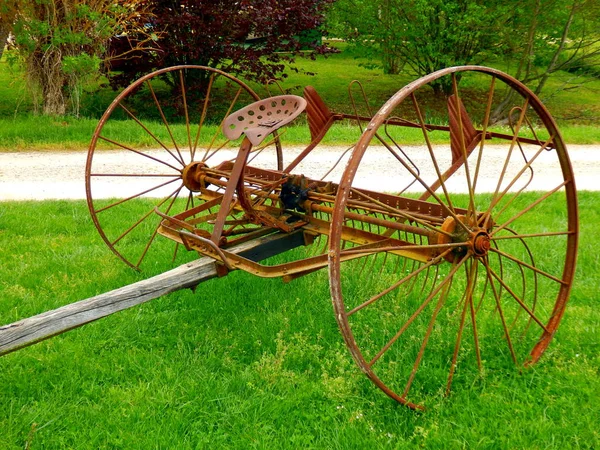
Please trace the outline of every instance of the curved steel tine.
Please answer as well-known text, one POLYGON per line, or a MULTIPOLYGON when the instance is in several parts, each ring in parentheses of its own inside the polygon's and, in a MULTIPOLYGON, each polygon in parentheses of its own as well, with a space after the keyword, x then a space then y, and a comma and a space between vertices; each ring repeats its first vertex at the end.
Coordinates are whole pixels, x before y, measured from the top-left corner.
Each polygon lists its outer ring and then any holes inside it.
MULTIPOLYGON (((537 307, 538 299, 538 273, 534 270, 531 271, 533 278, 533 292, 532 305, 531 310, 535 313, 537 307)), ((536 267, 535 259, 532 251, 527 242, 522 238, 518 238, 524 247, 528 255, 531 262, 531 266, 536 267)), ((521 334, 521 337, 525 336, 532 322, 532 318, 529 318, 527 324, 524 328, 521 334)), ((517 262, 517 264, 521 271, 523 282, 526 283, 527 281, 524 274, 524 270, 521 264, 517 262)), ((506 226, 506 230, 512 234, 517 236, 517 232, 510 228, 506 226)), ((519 310, 513 321, 512 328, 516 322, 522 310, 519 310)), ((522 297, 525 297, 524 293, 522 297)))
MULTIPOLYGON (((530 120, 526 115, 525 117, 525 121, 527 124, 529 129, 532 133, 535 139, 540 147, 549 148, 553 139, 553 137, 548 141, 544 143, 540 141, 530 120)), ((514 135, 515 129, 514 124, 512 120, 512 111, 515 109, 519 110, 521 107, 516 107, 511 110, 508 117, 509 125, 514 135)), ((526 156, 521 142, 517 142, 518 147, 520 151, 525 163, 529 162, 526 156)), ((534 175, 534 170, 532 166, 529 166, 529 170, 531 174, 530 179, 527 183, 526 186, 530 183, 534 175)))
POLYGON ((354 148, 354 145, 353 145, 349 147, 343 152, 342 153, 338 159, 331 167, 320 179, 320 181, 324 181, 327 176, 332 172, 334 171, 334 170, 344 158, 348 153, 350 151, 354 148))
MULTIPOLYGON (((247 164, 248 165, 264 150, 272 145, 276 144, 277 139, 284 135, 287 131, 287 129, 282 129, 275 132, 272 134, 278 133, 278 135, 267 141, 263 143, 259 146, 251 149, 250 154, 254 156, 248 159, 247 164)), ((234 161, 237 157, 237 156, 228 161, 234 161)))
POLYGON ((358 86, 360 93, 364 102, 369 116, 372 117, 373 115, 372 109, 370 108, 367 96, 363 86, 361 82, 357 80, 354 80, 349 83, 348 88, 348 93, 354 114, 356 118, 357 124, 362 134, 363 130, 360 119, 359 121, 360 114, 358 113, 358 109, 352 93, 352 89, 354 85, 358 86))
MULTIPOLYGON (((395 121, 399 121, 403 120, 394 116, 387 119, 385 123, 384 130, 385 134, 401 153, 408 162, 414 169, 417 176, 420 176, 420 169, 411 159, 402 148, 398 142, 392 137, 388 130, 388 127, 390 120, 395 121)), ((413 177, 413 180, 403 189, 399 191, 397 195, 401 195, 403 193, 413 185, 417 181, 417 177, 413 177)), ((398 159, 400 159, 398 155, 393 155, 398 159)))
POLYGON ((274 79, 269 79, 265 84, 265 90, 266 90, 269 97, 273 96, 269 87, 269 86, 274 84, 280 92, 281 94, 285 95, 286 93, 284 89, 281 86, 278 80, 274 79))
MULTIPOLYGON (((533 162, 544 148, 548 148, 555 137, 553 134, 545 143, 539 143, 540 147, 541 147, 535 155, 529 161, 526 155, 521 143, 517 141, 517 145, 527 168, 530 174, 529 178, 512 197, 512 198, 505 203, 502 208, 498 211, 497 216, 500 216, 512 203, 530 184, 535 176, 535 172, 532 164, 533 162)), ((509 111, 508 116, 509 126, 514 135, 515 129, 514 124, 512 120, 513 112, 518 112, 522 111, 522 107, 516 106, 509 111)), ((533 127, 529 119, 525 117, 526 122, 534 134, 535 138, 538 139, 534 132, 533 127)), ((508 186, 495 203, 498 204, 500 200, 507 192, 510 185, 508 186)), ((515 183, 520 178, 521 174, 520 174, 510 183, 515 183)))

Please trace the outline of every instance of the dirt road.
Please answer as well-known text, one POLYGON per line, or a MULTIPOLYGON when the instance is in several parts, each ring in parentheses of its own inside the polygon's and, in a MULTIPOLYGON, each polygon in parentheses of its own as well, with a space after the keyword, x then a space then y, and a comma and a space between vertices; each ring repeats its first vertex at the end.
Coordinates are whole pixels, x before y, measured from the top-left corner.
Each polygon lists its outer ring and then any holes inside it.
MULTIPOLYGON (((86 152, 71 152, 34 152, 0 153, 0 201, 13 200, 76 199, 82 199, 86 197, 85 191, 84 172, 86 161, 86 152)), ((568 151, 574 170, 578 190, 600 190, 600 146, 569 146, 568 151)), ((361 165, 361 171, 367 186, 377 186, 380 191, 393 191, 398 181, 387 170, 385 149, 366 155, 361 165)), ((309 175, 314 170, 328 166, 339 157, 341 149, 337 147, 319 148, 318 157, 311 163, 303 166, 294 172, 309 175)), ((130 159, 130 152, 108 151, 102 154, 102 164, 119 170, 125 167, 130 171, 132 164, 145 163, 144 158, 130 159)), ((554 164, 549 164, 536 174, 536 184, 529 189, 543 189, 547 181, 555 180, 561 176, 559 168, 554 164)), ((490 185, 479 190, 481 191, 491 190, 493 180, 502 164, 500 153, 498 163, 485 168, 486 175, 482 179, 490 178, 490 185)), ((94 195, 105 197, 118 196, 122 186, 113 183, 94 195)), ((285 149, 286 161, 290 161, 301 150, 297 149, 285 149)), ((346 163, 342 162, 333 176, 339 175, 346 163)), ((459 191, 465 186, 457 185, 450 188, 459 191)), ((223 154, 225 158, 234 156, 233 152, 223 154)), ((142 166, 138 170, 146 170, 142 166)))

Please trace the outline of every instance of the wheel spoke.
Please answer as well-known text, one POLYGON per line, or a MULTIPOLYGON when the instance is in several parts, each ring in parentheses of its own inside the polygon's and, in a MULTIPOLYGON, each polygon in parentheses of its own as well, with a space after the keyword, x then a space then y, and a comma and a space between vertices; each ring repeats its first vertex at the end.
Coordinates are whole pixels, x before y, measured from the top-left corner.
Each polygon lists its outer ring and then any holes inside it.
POLYGON ((450 281, 445 285, 434 310, 418 353, 408 380, 402 394, 402 398, 406 398, 411 387, 421 362, 435 323, 438 315, 446 301, 452 282, 452 277, 450 281))
POLYGON ((433 298, 437 295, 444 286, 451 282, 455 273, 465 262, 470 256, 470 254, 466 254, 459 262, 455 264, 447 275, 422 303, 413 314, 403 325, 400 329, 383 347, 371 360, 368 364, 371 368, 380 358, 398 339, 429 304, 433 298))
POLYGON ((491 251, 514 262, 535 272, 541 275, 562 285, 567 285, 568 283, 532 265, 498 249, 492 247, 490 250, 491 251))
POLYGON ((372 297, 368 300, 347 312, 347 316, 350 316, 359 311, 365 307, 375 302, 387 294, 396 289, 410 280, 414 278, 415 279, 418 274, 436 264, 440 262, 443 258, 449 254, 451 250, 449 249, 443 253, 438 256, 400 280, 396 282, 386 289, 378 294, 372 297))
POLYGON ((491 274, 502 286, 517 302, 521 307, 522 309, 526 311, 529 315, 545 332, 549 332, 545 325, 531 310, 523 301, 519 296, 517 296, 514 292, 491 267, 492 266, 487 265, 486 268, 489 274, 491 274))
POLYGON ((511 158, 514 147, 518 140, 518 135, 520 131, 521 126, 525 117, 529 102, 529 97, 527 97, 523 106, 517 123, 515 129, 513 133, 513 137, 506 156, 502 170, 500 171, 500 175, 493 195, 492 200, 488 209, 484 215, 486 219, 485 218, 484 226, 487 226, 487 221, 490 216, 493 206, 491 205, 495 205, 500 189, 511 158))
POLYGON ((475 213, 475 208, 474 189, 473 189, 469 167, 467 149, 467 144, 465 141, 465 134, 463 126, 462 103, 458 91, 458 86, 455 72, 452 75, 452 87, 455 100, 455 107, 457 112, 456 116, 457 116, 460 140, 460 149, 462 154, 463 164, 465 172, 465 178, 467 185, 469 197, 469 203, 468 210, 474 219, 475 213))
MULTIPOLYGON (((399 160, 404 167, 427 191, 438 203, 446 212, 447 214, 451 216, 463 227, 465 227, 465 231, 469 230, 464 226, 455 213, 453 209, 444 203, 439 197, 420 176, 415 170, 408 166, 406 162, 399 160)), ((386 148, 390 149, 389 144, 383 140, 382 143, 386 148)))
MULTIPOLYGON (((146 212, 141 218, 132 225, 113 241, 110 244, 114 246, 122 239, 128 234, 132 231, 154 212, 156 206, 154 206, 146 212)), ((183 187, 183 184, 179 187, 169 195, 162 200, 156 207, 160 207, 165 202, 174 195, 176 199, 176 197, 183 187)))
MULTIPOLYGON (((150 247, 154 241, 162 221, 158 221, 155 227, 151 236, 141 254, 136 264, 138 268, 146 255, 150 247)), ((172 193, 165 201, 170 197, 172 197, 171 201, 165 212, 165 215, 169 213, 179 193, 183 187, 183 185, 181 185, 178 190, 172 193)), ((163 202, 157 206, 161 206, 163 202)))
MULTIPOLYGON (((132 116, 132 118, 158 142, 173 158, 177 160, 180 164, 185 165, 185 163, 171 129, 165 116, 159 101, 149 79, 146 83, 150 91, 152 97, 163 122, 167 131, 176 150, 179 157, 179 159, 142 124, 136 118, 132 116)), ((130 115, 132 114, 122 105, 120 106, 130 115)))
POLYGON ((457 365, 457 361, 463 333, 464 329, 466 314, 468 303, 465 297, 464 300, 462 311, 460 318, 455 345, 454 349, 448 377, 446 385, 446 395, 449 395, 453 378, 457 365))
MULTIPOLYGON (((414 170, 417 176, 420 176, 420 170, 419 168, 406 153, 388 131, 388 125, 386 121, 385 133, 388 139, 395 145, 398 150, 410 164, 414 170)), ((406 164, 403 159, 392 147, 388 145, 382 137, 378 134, 374 135, 385 147, 392 155, 396 159, 403 165, 406 167, 406 164)), ((407 190, 411 186, 418 181, 414 176, 412 181, 397 194, 400 195, 407 190)), ((427 185, 426 189, 429 187, 427 185)))
POLYGON ((206 115, 210 97, 212 90, 213 82, 216 76, 216 73, 212 73, 209 79, 209 82, 205 96, 203 104, 202 111, 198 126, 191 157, 191 160, 194 161, 195 155, 200 137, 202 128, 206 118, 206 115))
MULTIPOLYGON (((262 144, 258 147, 252 149, 250 153, 253 156, 248 160, 247 164, 251 164, 253 160, 257 157, 268 147, 275 143, 276 139, 272 139, 262 144)), ((284 133, 280 133, 279 136, 280 136, 284 133)))
POLYGON ((124 177, 143 178, 150 177, 150 178, 154 177, 165 178, 179 178, 182 176, 178 174, 135 174, 113 173, 91 173, 89 177, 124 177))
MULTIPOLYGON (((532 164, 547 147, 554 138, 553 135, 549 140, 545 142, 535 154, 521 169, 513 178, 503 191, 503 192, 498 195, 498 197, 493 200, 490 205, 491 209, 498 205, 501 200, 502 200, 512 187, 525 172, 527 169, 531 170, 532 164)), ((511 198, 495 216, 500 216, 513 202, 518 196, 525 188, 527 186, 524 186, 511 198)))
POLYGON ((476 315, 474 306, 473 301, 473 297, 474 283, 476 278, 477 266, 477 260, 473 259, 471 262, 471 266, 468 270, 469 272, 467 290, 467 294, 465 299, 468 303, 473 331, 473 336, 476 355, 477 363, 480 372, 482 368, 479 340, 477 329, 476 315))
POLYGON ((177 181, 177 179, 173 179, 159 185, 146 190, 126 198, 118 201, 102 208, 93 210, 95 213, 99 213, 136 198, 160 188, 177 181))
MULTIPOLYGON (((159 138, 151 131, 123 104, 119 102, 119 107, 120 107, 151 137, 168 153, 178 162, 182 165, 184 165, 184 163, 179 152, 179 148, 177 151, 179 153, 180 159, 177 158, 159 138)), ((170 129, 167 124, 167 128, 170 134, 170 129)), ((175 143, 176 149, 177 147, 175 143)))
POLYGON ((559 232, 549 232, 535 233, 519 234, 517 233, 509 235, 497 236, 493 236, 490 240, 496 241, 501 240, 520 239, 524 239, 538 237, 547 237, 562 236, 566 236, 575 234, 575 231, 561 231, 559 232))
POLYGON ((184 81, 183 70, 180 70, 179 73, 180 87, 181 87, 184 110, 187 137, 189 148, 190 154, 190 158, 192 157, 193 153, 191 138, 190 124, 189 115, 185 85, 184 81))
MULTIPOLYGON (((209 152, 214 144, 221 131, 222 126, 225 120, 231 113, 242 91, 242 87, 240 87, 237 92, 229 106, 227 112, 223 117, 212 138, 209 144, 206 149, 204 156, 203 155, 202 161, 205 162, 216 153, 212 152, 210 156, 208 156, 209 152)), ((228 141, 219 148, 222 148, 228 141)))
POLYGON ((484 266, 486 269, 486 278, 488 281, 494 297, 496 305, 496 308, 500 316, 504 334, 513 360, 516 366, 518 362, 508 327, 506 321, 500 299, 500 295, 496 288, 496 287, 490 274, 489 263, 488 259, 484 257, 483 262, 484 266))
POLYGON ((100 135, 99 138, 112 144, 129 151, 149 159, 169 167, 178 172, 181 173, 181 169, 178 168, 164 161, 147 154, 141 152, 123 144, 100 135))
POLYGON ((436 158, 433 149, 433 147, 429 138, 424 119, 419 106, 415 95, 411 92, 411 97, 414 109, 418 117, 419 123, 421 127, 424 139, 426 143, 428 151, 441 187, 442 187, 447 204, 450 210, 454 213, 454 207, 452 203, 436 158))
MULTIPOLYGON (((214 149, 203 161, 205 162, 209 160, 210 158, 216 154, 221 150, 227 146, 230 142, 231 141, 227 140, 224 142, 219 146, 214 149)), ((235 158, 231 158, 233 159, 229 161, 235 161, 235 158)))
POLYGON ((550 191, 545 194, 537 200, 529 205, 524 209, 520 212, 499 226, 494 229, 490 236, 493 238, 498 232, 505 228, 513 222, 544 201, 559 190, 568 184, 571 180, 567 180, 562 183, 550 191))
POLYGON ((477 183, 479 178, 479 174, 485 145, 487 130, 489 123, 495 88, 496 77, 492 75, 486 108, 481 132, 481 139, 479 144, 479 148, 473 181, 473 191, 476 192, 477 183))

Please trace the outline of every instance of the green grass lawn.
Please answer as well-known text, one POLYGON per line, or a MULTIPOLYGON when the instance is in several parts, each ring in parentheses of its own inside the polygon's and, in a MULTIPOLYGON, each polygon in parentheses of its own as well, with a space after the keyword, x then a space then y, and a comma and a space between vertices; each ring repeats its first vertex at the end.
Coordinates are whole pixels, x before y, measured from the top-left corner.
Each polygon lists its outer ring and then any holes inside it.
MULTIPOLYGON (((66 117, 62 118, 32 116, 32 103, 26 92, 23 73, 2 60, 0 68, 0 151, 71 149, 83 149, 87 147, 99 118, 117 94, 107 86, 97 89, 89 89, 82 101, 81 118, 66 117)), ((363 65, 366 61, 343 44, 336 43, 343 51, 327 58, 319 57, 314 61, 307 59, 299 59, 296 66, 303 69, 298 73, 291 71, 281 86, 291 93, 301 95, 305 85, 313 85, 333 111, 351 113, 352 109, 347 86, 353 80, 359 80, 365 89, 372 112, 377 111, 389 97, 415 78, 405 73, 398 75, 384 75, 380 69, 367 68, 363 65), (304 72, 316 73, 314 77, 304 72)), ((575 144, 600 144, 600 96, 600 80, 591 79, 576 90, 564 90, 546 97, 544 101, 559 124, 566 141, 575 144)), ((356 133, 352 128, 336 125, 323 143, 351 143, 356 141, 356 133)), ((302 124, 297 126, 290 126, 287 139, 290 144, 302 144, 307 142, 309 134, 306 126, 302 124)), ((548 94, 555 92, 571 75, 559 73, 548 82, 548 94)), ((139 129, 125 129, 121 135, 124 141, 139 144, 139 129)), ((356 85, 352 91, 358 106, 364 102, 356 85)), ((261 95, 265 95, 263 87, 250 83, 261 95)))
MULTIPOLYGON (((596 294, 600 281, 600 261, 596 247, 599 193, 580 193, 581 232, 578 273, 563 322, 548 351, 533 369, 484 370, 475 380, 455 382, 450 398, 437 398, 425 413, 416 413, 391 401, 359 373, 342 341, 332 313, 326 272, 319 272, 284 285, 280 280, 261 279, 239 272, 201 284, 196 291, 180 291, 0 358, 0 449, 45 448, 115 448, 138 449, 161 448, 493 448, 598 448, 600 444, 600 313, 596 294)), ((140 274, 129 269, 104 247, 92 224, 84 201, 0 202, 0 323, 5 324, 128 284, 168 269, 170 264, 159 261, 140 274)))

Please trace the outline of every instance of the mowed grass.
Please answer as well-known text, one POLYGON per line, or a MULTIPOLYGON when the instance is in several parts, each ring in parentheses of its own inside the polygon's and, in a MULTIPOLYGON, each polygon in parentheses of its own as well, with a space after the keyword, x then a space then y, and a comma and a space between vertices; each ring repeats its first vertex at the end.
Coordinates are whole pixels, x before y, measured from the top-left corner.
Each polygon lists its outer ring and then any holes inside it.
MULTIPOLYGON (((425 413, 416 413, 390 400, 358 371, 342 341, 332 314, 326 270, 285 284, 278 279, 265 280, 240 272, 201 284, 195 291, 180 291, 0 358, 0 449, 45 448, 121 448, 132 449, 167 448, 342 448, 596 448, 600 446, 600 312, 596 294, 600 281, 600 262, 597 249, 600 193, 580 193, 581 232, 578 273, 564 320, 548 351, 537 366, 524 370, 485 371, 468 382, 455 382, 450 397, 436 399, 425 413)), ((0 323, 5 324, 119 287, 169 269, 169 262, 158 261, 140 274, 128 269, 105 247, 94 229, 83 201, 0 202, 0 323)))
MULTIPOLYGON (((32 114, 32 102, 25 88, 24 74, 16 68, 10 67, 4 58, 0 64, 0 151, 75 149, 86 149, 100 117, 118 93, 112 90, 104 80, 88 87, 82 101, 80 118, 68 117, 40 117, 32 114)), ((369 106, 374 114, 394 93, 416 78, 406 73, 395 75, 384 75, 381 70, 365 66, 366 60, 342 43, 332 43, 342 51, 327 58, 317 57, 315 61, 299 58, 296 65, 300 70, 299 74, 289 70, 289 76, 280 84, 288 93, 302 95, 303 87, 313 85, 333 112, 353 113, 347 86, 354 80, 360 81, 368 99, 369 106)), ((589 78, 579 89, 559 90, 571 78, 569 74, 559 73, 550 80, 542 98, 559 123, 561 131, 566 141, 573 144, 600 144, 600 95, 600 79, 589 78)), ((355 142, 360 134, 355 127, 336 124, 324 139, 324 144, 349 144, 355 142)), ((122 143, 149 147, 157 145, 135 124, 131 123, 122 129, 119 135, 122 143)), ((310 139, 308 127, 300 120, 298 124, 287 127, 286 141, 290 144, 306 144, 310 139)), ((355 84, 352 89, 353 97, 361 113, 367 113, 359 86, 355 84)), ((406 143, 419 143, 423 140, 419 130, 413 129, 408 132, 406 143)), ((267 95, 263 86, 249 83, 261 97, 267 95)), ((489 62, 492 66, 502 69, 503 63, 489 62)), ((272 87, 271 94, 278 94, 277 87, 272 87)))

